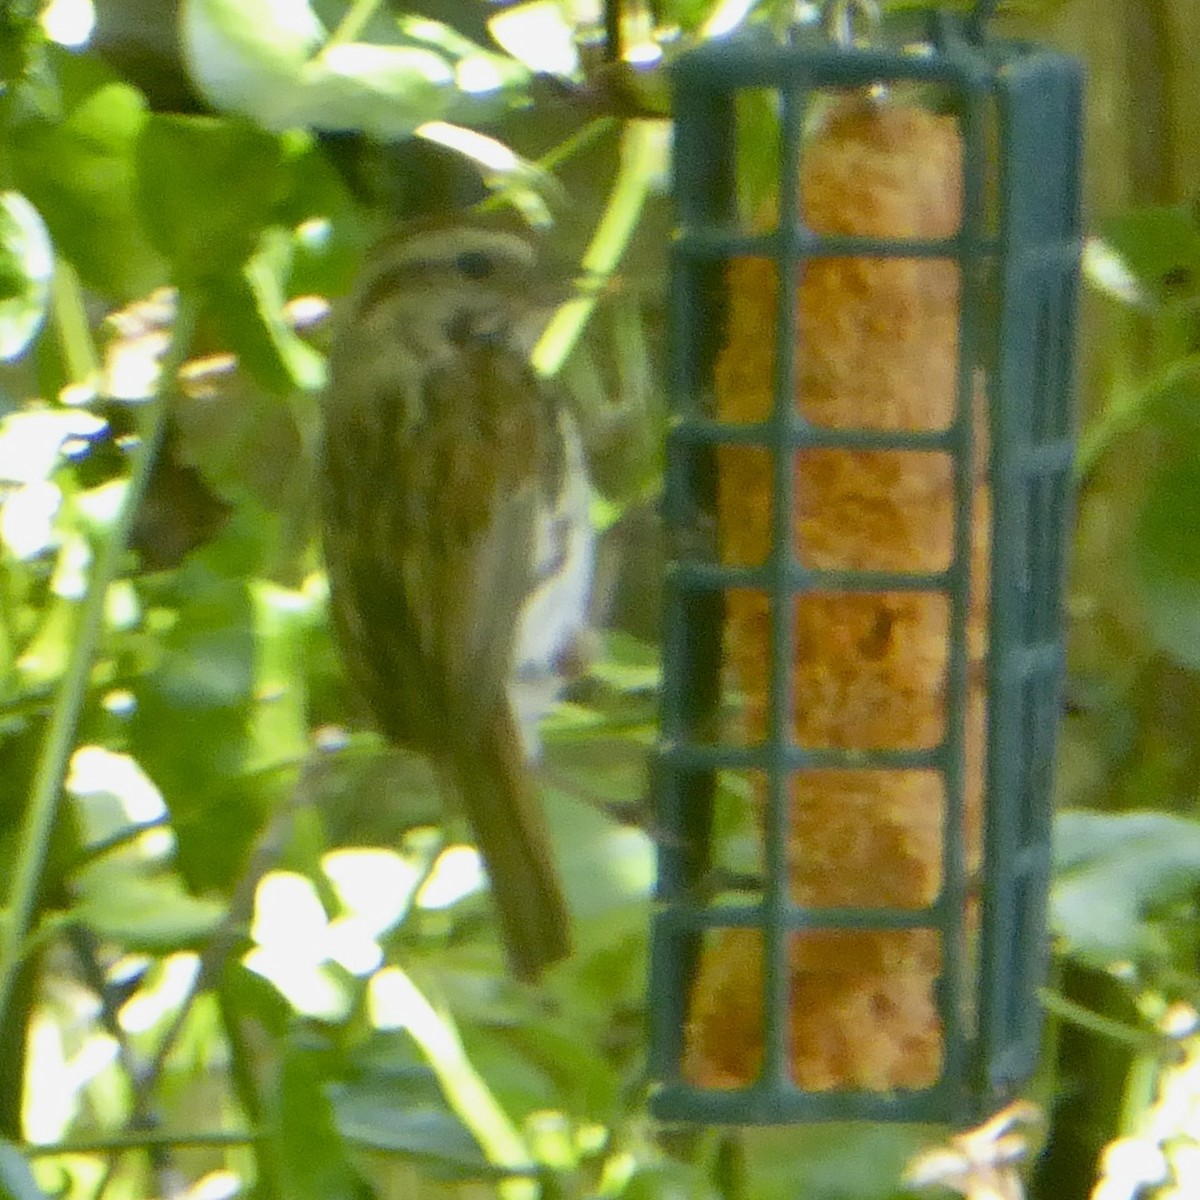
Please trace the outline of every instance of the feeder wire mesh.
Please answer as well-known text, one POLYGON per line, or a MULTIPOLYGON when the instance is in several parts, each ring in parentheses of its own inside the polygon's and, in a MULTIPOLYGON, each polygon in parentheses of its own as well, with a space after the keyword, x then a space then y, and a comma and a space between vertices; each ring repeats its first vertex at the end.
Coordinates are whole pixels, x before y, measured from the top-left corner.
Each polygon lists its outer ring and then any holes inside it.
POLYGON ((1049 785, 1062 666, 1061 615, 1071 456, 1072 333, 1079 244, 1079 71, 1071 59, 1032 47, 978 41, 990 4, 962 20, 924 13, 924 53, 898 42, 855 40, 855 5, 835 6, 835 40, 796 35, 787 46, 748 37, 699 47, 675 64, 677 238, 673 263, 673 429, 668 449, 666 509, 677 552, 669 569, 661 737, 655 777, 662 837, 651 985, 655 1109, 662 1117, 751 1123, 818 1118, 965 1119, 1012 1095, 1036 1057, 1049 853, 1049 785), (739 895, 721 891, 712 846, 719 776, 748 778, 761 836, 759 878, 739 895), (742 101, 768 94, 778 121, 777 199, 769 213, 738 211, 742 101), (738 689, 741 709, 731 719, 725 689, 738 689))

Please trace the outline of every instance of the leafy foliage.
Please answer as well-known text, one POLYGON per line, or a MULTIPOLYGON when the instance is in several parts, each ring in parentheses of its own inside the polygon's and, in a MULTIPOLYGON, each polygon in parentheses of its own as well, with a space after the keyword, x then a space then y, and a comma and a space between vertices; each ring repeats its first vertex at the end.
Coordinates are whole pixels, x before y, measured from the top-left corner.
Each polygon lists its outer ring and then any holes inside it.
MULTIPOLYGON (((411 1170, 462 1179, 538 1169, 538 1142, 521 1124, 533 1110, 558 1111, 569 1151, 555 1169, 606 1161, 631 1110, 622 1100, 637 1045, 619 1010, 637 1011, 650 845, 579 798, 574 752, 619 715, 623 730, 649 730, 647 650, 618 640, 592 686, 580 737, 561 732, 561 776, 547 798, 574 872, 583 952, 541 999, 507 982, 471 852, 456 844, 422 766, 391 753, 372 735, 333 731, 355 721, 328 638, 309 483, 323 366, 320 304, 296 298, 344 291, 376 217, 356 199, 314 134, 317 127, 407 135, 424 120, 494 113, 521 96, 528 70, 433 21, 398 20, 373 42, 332 41, 317 16, 301 6, 189 4, 182 15, 189 71, 225 114, 158 112, 95 53, 72 53, 48 41, 31 12, 0 109, 4 143, 0 243, 0 332, 8 393, 46 398, 5 404, 0 423, 0 746, 2 875, 13 882, 4 934, 0 1005, 10 1017, 5 1063, 17 1064, 34 1014, 87 1046, 112 1045, 116 1061, 77 1084, 31 1041, 26 1069, 6 1069, 4 1187, 16 1195, 94 1187, 96 1159, 41 1160, 31 1175, 16 1147, 23 1138, 113 1137, 147 1123, 205 1137, 229 1130, 255 1151, 173 1150, 194 1177, 236 1160, 264 1195, 365 1195, 411 1170), (35 972, 56 982, 52 997, 36 1008, 29 988, 35 972), (576 1124, 599 1130, 575 1151, 576 1124)), ((152 1161, 124 1154, 107 1186, 126 1195, 154 1192, 152 1161)), ((627 800, 641 767, 631 759, 618 791, 627 800)))
MULTIPOLYGON (((592 669, 546 730, 545 798, 577 925, 578 954, 534 992, 507 981, 474 860, 422 767, 359 731, 328 635, 310 492, 326 331, 321 298, 344 294, 380 214, 363 197, 415 176, 432 205, 490 191, 529 214, 554 214, 573 254, 613 199, 596 184, 616 176, 626 186, 609 270, 639 221, 646 233, 627 248, 640 287, 608 304, 563 370, 603 456, 599 507, 613 561, 657 560, 630 537, 656 496, 663 417, 656 391, 663 215, 651 198, 663 156, 646 129, 553 108, 525 59, 575 33, 556 4, 520 5, 531 31, 484 46, 476 5, 446 4, 445 22, 396 16, 372 3, 184 0, 172 80, 191 79, 192 110, 178 111, 101 45, 72 51, 48 37, 41 3, 0 5, 0 871, 6 904, 0 942, 0 1189, 16 1197, 159 1194, 168 1169, 211 1185, 229 1170, 264 1196, 424 1195, 483 1180, 515 1199, 545 1193, 640 1200, 669 1196, 886 1196, 923 1131, 823 1129, 748 1135, 659 1136, 644 1118, 641 1050, 651 838, 627 818, 643 800, 658 676, 642 573, 628 567, 629 629, 607 631, 592 669), (353 172, 336 133, 450 149, 455 188, 369 140, 353 172)), ((1050 1009, 1095 1037, 1135 1046, 1138 1068, 1104 1085, 1129 1089, 1125 1111, 1151 1114, 1154 1086, 1169 1097, 1198 1051, 1167 1019, 1196 1000, 1196 720, 1200 713, 1200 457, 1196 308, 1200 235, 1190 206, 1157 205, 1126 211, 1098 229, 1121 278, 1092 271, 1123 317, 1120 365, 1085 426, 1072 685, 1052 912, 1064 982, 1050 1009), (1134 1017, 1094 1011, 1072 989, 1073 970, 1100 973, 1126 996, 1134 1017)), ((747 840, 744 804, 730 796, 717 819, 727 849, 747 840)), ((717 6, 682 0, 664 14, 698 37, 717 6)), ((748 161, 742 187, 753 206, 763 163, 748 161)), ((766 4, 747 19, 773 22, 787 6, 766 4)))
POLYGON ((1196 816, 1197 776, 1193 756, 1200 602, 1195 495, 1200 482, 1196 414, 1200 409, 1196 370, 1197 231, 1194 211, 1188 205, 1148 205, 1127 210, 1104 221, 1084 252, 1088 281, 1103 295, 1120 338, 1105 348, 1104 385, 1095 388, 1080 447, 1082 486, 1071 604, 1073 667, 1059 785, 1072 808, 1058 817, 1052 923, 1062 952, 1060 988, 1048 997, 1050 1010, 1067 1023, 1060 1066, 1065 1083, 1090 1102, 1066 1101, 1063 1126, 1097 1149, 1117 1131, 1124 1136, 1101 1160, 1099 1189, 1127 1189, 1174 1180, 1187 1191, 1196 1181, 1171 1144, 1184 1128, 1170 1112, 1195 1068, 1196 816), (1094 1076, 1080 1056, 1095 1053, 1094 1076))

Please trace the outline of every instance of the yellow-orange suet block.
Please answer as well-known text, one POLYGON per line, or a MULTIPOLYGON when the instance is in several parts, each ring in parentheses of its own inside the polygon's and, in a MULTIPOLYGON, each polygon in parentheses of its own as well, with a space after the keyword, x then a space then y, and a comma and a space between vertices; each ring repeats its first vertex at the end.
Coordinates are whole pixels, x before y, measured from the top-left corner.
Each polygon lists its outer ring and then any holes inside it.
MULTIPOLYGON (((796 332, 796 409, 816 427, 889 431, 944 431, 954 420, 958 386, 959 274, 951 259, 834 257, 809 260, 799 272, 796 332)), ((894 591, 877 593, 810 593, 793 598, 792 736, 803 747, 866 750, 931 748, 945 738, 951 606, 939 593, 894 591)), ((793 1081, 806 1090, 915 1088, 932 1084, 939 1075, 943 1042, 933 992, 944 954, 937 933, 922 931, 813 931, 789 940, 790 1012, 787 1024, 793 1081)), ((941 888, 946 798, 937 771, 865 769, 813 770, 792 779, 788 860, 792 897, 802 905, 918 908, 934 902, 941 888)), ((899 101, 855 95, 837 101, 804 150, 800 191, 803 220, 815 233, 930 239, 954 236, 962 218, 962 143, 956 121, 899 101)), ((794 459, 794 552, 806 567, 934 573, 950 566, 955 540, 955 471, 951 456, 943 452, 807 449, 794 459)), ((762 937, 752 930, 721 933, 704 950, 692 999, 685 1060, 686 1077, 701 1086, 730 1087, 752 1083, 762 1060, 762 937)), ((728 324, 715 372, 718 416, 733 423, 766 421, 771 414, 778 267, 770 260, 742 257, 727 269, 728 324)), ((966 726, 966 839, 970 861, 978 858, 984 744, 988 501, 981 468, 972 482, 970 664, 966 726)), ((718 451, 721 560, 738 566, 762 563, 771 545, 772 458, 766 448, 723 446, 718 451)), ((724 641, 729 682, 743 698, 739 734, 749 744, 763 740, 769 725, 770 600, 764 592, 738 588, 727 596, 724 641)), ((985 453, 985 433, 978 431, 976 459, 985 453)))

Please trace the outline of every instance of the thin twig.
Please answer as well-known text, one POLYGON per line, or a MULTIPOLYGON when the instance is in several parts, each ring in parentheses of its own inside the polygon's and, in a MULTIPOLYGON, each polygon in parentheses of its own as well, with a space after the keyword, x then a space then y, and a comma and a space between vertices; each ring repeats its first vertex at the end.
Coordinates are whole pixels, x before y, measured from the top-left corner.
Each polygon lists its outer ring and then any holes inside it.
POLYGON ((254 1131, 178 1131, 147 1130, 131 1134, 120 1134, 87 1139, 72 1139, 56 1143, 26 1144, 21 1146, 21 1154, 27 1158, 48 1157, 62 1155, 88 1155, 143 1150, 153 1147, 170 1148, 237 1148, 253 1144, 260 1136, 254 1131))

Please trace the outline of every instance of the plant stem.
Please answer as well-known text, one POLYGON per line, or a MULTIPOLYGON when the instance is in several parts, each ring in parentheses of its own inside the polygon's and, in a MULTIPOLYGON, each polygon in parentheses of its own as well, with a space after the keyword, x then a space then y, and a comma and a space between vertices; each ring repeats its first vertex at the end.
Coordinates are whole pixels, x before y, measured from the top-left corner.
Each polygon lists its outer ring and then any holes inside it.
POLYGON ((552 172, 588 147, 619 124, 617 118, 606 116, 593 119, 536 161, 536 165, 544 171, 552 172))
POLYGON ((25 1158, 47 1157, 61 1155, 91 1155, 145 1150, 150 1147, 171 1148, 236 1148, 253 1144, 261 1136, 252 1131, 179 1132, 155 1130, 144 1130, 131 1134, 117 1134, 89 1139, 73 1139, 59 1143, 23 1144, 19 1149, 25 1158))
MULTIPOLYGON (((624 130, 620 171, 603 215, 580 266, 590 279, 601 284, 614 272, 640 218, 661 153, 659 122, 629 121, 624 130)), ((597 302, 599 290, 590 286, 586 294, 570 300, 558 309, 542 334, 531 358, 533 369, 546 378, 555 376, 578 339, 597 302)))
POLYGON ((100 372, 101 365, 89 328, 78 277, 73 267, 60 258, 56 263, 51 295, 54 324, 65 362, 67 375, 71 384, 87 384, 95 381, 100 372))
POLYGON ((323 48, 323 53, 334 47, 354 41, 378 9, 381 0, 355 0, 348 10, 323 48))
POLYGON ((1179 1053, 1178 1043, 1168 1036, 1135 1027, 1096 1012, 1049 989, 1043 988, 1038 993, 1039 1001, 1045 1009, 1060 1019, 1099 1036, 1132 1047, 1139 1052, 1160 1058, 1173 1057, 1179 1053))

